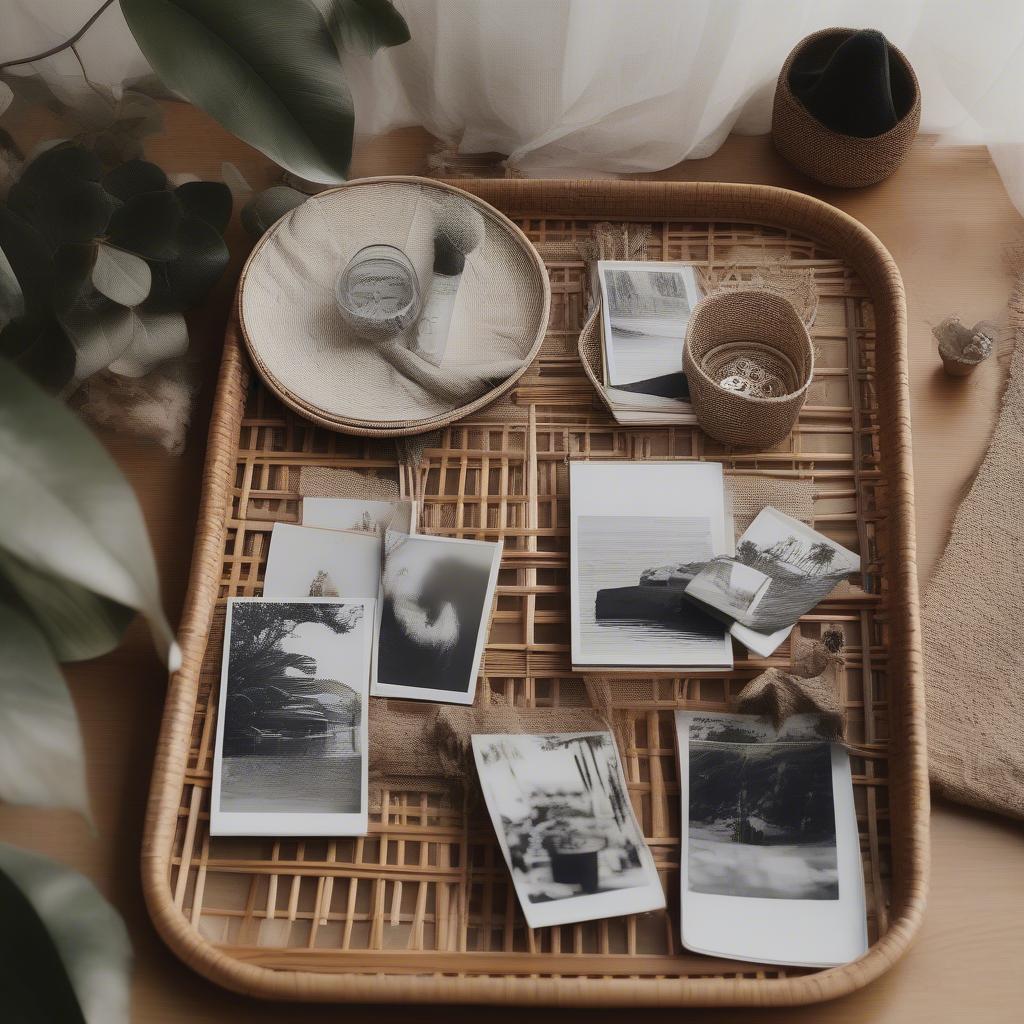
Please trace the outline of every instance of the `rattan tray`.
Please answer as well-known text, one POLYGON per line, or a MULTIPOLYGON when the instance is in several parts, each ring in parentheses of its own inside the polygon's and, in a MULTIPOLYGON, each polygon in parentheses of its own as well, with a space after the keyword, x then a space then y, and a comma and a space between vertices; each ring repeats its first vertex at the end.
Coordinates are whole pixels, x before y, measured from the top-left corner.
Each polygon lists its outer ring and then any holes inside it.
POLYGON ((897 268, 875 237, 842 212, 803 195, 762 186, 614 182, 479 181, 458 183, 505 211, 537 245, 549 268, 552 295, 550 327, 539 358, 512 392, 512 402, 446 428, 417 471, 398 473, 404 490, 417 486, 425 498, 425 529, 462 537, 505 537, 505 555, 484 670, 493 691, 535 706, 577 702, 582 688, 570 670, 568 644, 567 458, 719 459, 726 468, 813 479, 815 526, 862 553, 869 597, 831 599, 801 621, 805 635, 839 623, 849 641, 845 687, 872 946, 860 962, 821 972, 711 959, 681 950, 678 938, 678 799, 672 717, 674 707, 726 708, 745 681, 769 663, 788 664, 785 646, 770 662, 739 658, 729 677, 639 677, 614 691, 630 791, 668 893, 669 912, 529 932, 525 927, 489 823, 428 786, 385 791, 365 839, 293 841, 209 838, 208 807, 224 599, 259 594, 271 523, 298 520, 298 477, 302 465, 357 467, 378 475, 399 472, 391 442, 333 434, 298 417, 253 381, 234 327, 228 331, 209 440, 206 473, 188 597, 180 632, 185 664, 171 681, 156 760, 142 856, 144 886, 152 918, 170 947, 198 972, 237 991, 280 999, 589 1005, 784 1005, 836 997, 869 983, 903 954, 922 920, 927 876, 928 800, 915 553, 904 296, 897 268), (626 428, 613 424, 578 362, 575 340, 585 318, 583 265, 568 245, 602 219, 653 224, 652 256, 721 266, 777 258, 815 269, 820 298, 813 335, 819 354, 815 382, 793 435, 776 450, 752 456, 729 453, 692 427, 626 428))

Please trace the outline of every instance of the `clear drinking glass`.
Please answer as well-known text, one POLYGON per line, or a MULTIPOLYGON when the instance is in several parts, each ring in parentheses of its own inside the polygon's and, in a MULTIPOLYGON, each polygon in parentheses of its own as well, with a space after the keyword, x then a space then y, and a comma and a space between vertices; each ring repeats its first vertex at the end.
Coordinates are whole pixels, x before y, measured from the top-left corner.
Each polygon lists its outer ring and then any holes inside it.
POLYGON ((336 301, 341 315, 350 326, 361 334, 379 337, 395 336, 415 321, 420 312, 421 298, 415 269, 405 253, 400 249, 386 244, 372 244, 360 249, 339 274, 335 286, 336 301))

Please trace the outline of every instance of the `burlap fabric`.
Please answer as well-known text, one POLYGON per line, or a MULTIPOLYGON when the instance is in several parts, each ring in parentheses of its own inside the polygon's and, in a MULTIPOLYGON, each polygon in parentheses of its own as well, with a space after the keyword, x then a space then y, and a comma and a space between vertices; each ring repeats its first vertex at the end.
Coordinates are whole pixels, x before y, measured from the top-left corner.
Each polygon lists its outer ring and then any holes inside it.
POLYGON ((469 783, 475 777, 471 741, 472 735, 491 733, 513 734, 579 732, 610 729, 610 721, 599 711, 586 706, 547 708, 519 707, 500 701, 493 702, 484 680, 475 705, 467 707, 426 704, 371 697, 368 724, 369 743, 368 762, 371 803, 378 807, 383 788, 417 787, 427 781, 440 782, 451 791, 472 788, 469 783))
POLYGON ((914 99, 907 113, 888 131, 875 137, 860 138, 833 132, 811 114, 794 94, 790 85, 790 74, 795 60, 802 54, 815 50, 831 51, 857 30, 848 28, 829 28, 807 36, 789 54, 778 78, 773 107, 772 136, 776 148, 781 155, 805 174, 827 185, 843 187, 861 187, 880 181, 892 174, 905 158, 918 132, 921 109, 920 91, 914 70, 904 55, 890 43, 890 52, 911 85, 914 99))
POLYGON ((770 716, 776 728, 791 715, 809 713, 818 715, 830 735, 841 740, 845 732, 845 716, 841 699, 841 677, 845 661, 839 653, 843 641, 839 633, 817 642, 796 633, 792 643, 792 667, 788 670, 772 667, 750 681, 737 696, 737 709, 740 713, 770 716))
POLYGON ((764 508, 770 506, 791 517, 811 526, 814 518, 814 486, 812 478, 773 477, 763 474, 727 473, 724 479, 727 505, 732 516, 735 535, 737 540, 764 508))
POLYGON ((713 293, 704 297, 694 308, 688 322, 682 362, 689 383, 692 405, 705 432, 726 444, 767 449, 788 437, 803 404, 814 372, 814 351, 806 326, 790 301, 762 287, 713 293), (716 375, 731 360, 744 355, 767 367, 784 382, 786 393, 775 397, 755 397, 724 389, 716 375))
POLYGON ((304 465, 300 470, 298 493, 304 497, 332 497, 387 501, 400 500, 398 481, 389 478, 349 469, 304 465))
POLYGON ((926 667, 929 762, 932 786, 949 799, 1024 819, 1024 535, 1024 279, 1022 275, 1010 300, 1009 323, 1016 341, 1003 405, 990 445, 971 488, 956 513, 949 541, 923 601, 922 627, 926 667))
POLYGON ((320 424, 347 432, 389 436, 416 433, 447 424, 491 402, 513 385, 538 352, 547 326, 550 291, 545 267, 525 235, 501 213, 471 195, 424 178, 367 179, 318 194, 285 216, 259 242, 244 269, 239 292, 239 319, 253 362, 272 390, 291 406, 320 424), (404 334, 383 344, 358 337, 343 324, 334 296, 335 278, 359 249, 374 242, 402 248, 412 263, 424 290, 431 280, 440 197, 454 194, 474 206, 485 222, 483 241, 466 259, 442 368, 435 367, 410 350, 404 334))

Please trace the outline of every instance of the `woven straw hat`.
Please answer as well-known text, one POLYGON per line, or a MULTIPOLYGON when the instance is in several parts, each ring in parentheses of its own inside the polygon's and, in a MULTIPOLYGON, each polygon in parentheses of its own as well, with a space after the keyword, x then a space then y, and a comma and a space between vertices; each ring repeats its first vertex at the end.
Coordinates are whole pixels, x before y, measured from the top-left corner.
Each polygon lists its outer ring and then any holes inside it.
POLYGON ((889 52, 894 72, 901 75, 912 98, 907 110, 893 127, 880 135, 864 138, 832 131, 811 114, 791 90, 790 77, 794 63, 803 56, 816 53, 827 54, 856 32, 851 28, 830 28, 809 35, 799 42, 786 59, 778 79, 773 108, 772 135, 775 146, 781 155, 805 174, 826 185, 851 188, 874 184, 891 175, 904 160, 918 132, 921 109, 920 89, 914 70, 903 53, 889 43, 889 52))
POLYGON ((270 387, 286 404, 323 426, 343 432, 375 436, 409 435, 439 428, 486 405, 509 390, 538 353, 548 323, 550 288, 543 262, 523 232, 497 210, 468 193, 435 181, 412 177, 383 177, 358 180, 316 195, 280 219, 259 241, 242 271, 238 294, 238 313, 242 334, 255 366, 270 387), (403 335, 384 358, 380 345, 355 335, 339 313, 334 288, 339 273, 362 247, 380 242, 403 250, 415 268, 421 292, 429 289, 434 259, 434 239, 439 205, 454 198, 473 205, 483 219, 483 240, 466 258, 442 368, 412 366, 403 335))

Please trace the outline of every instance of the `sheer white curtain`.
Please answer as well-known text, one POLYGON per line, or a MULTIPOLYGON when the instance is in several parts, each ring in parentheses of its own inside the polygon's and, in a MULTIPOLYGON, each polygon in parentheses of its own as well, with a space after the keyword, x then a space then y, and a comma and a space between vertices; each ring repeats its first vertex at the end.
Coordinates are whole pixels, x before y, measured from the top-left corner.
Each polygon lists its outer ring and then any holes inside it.
MULTIPOLYGON (((786 52, 806 33, 831 25, 879 28, 904 51, 917 69, 923 96, 922 129, 952 141, 987 142, 1017 206, 1024 212, 1024 2, 1017 0, 525 0, 395 0, 411 27, 411 42, 349 63, 349 79, 356 99, 357 131, 369 132, 418 123, 464 152, 498 151, 528 175, 601 174, 658 169, 714 152, 731 130, 751 134, 769 131, 773 86, 786 52)), ((0 61, 37 52, 71 35, 97 7, 100 0, 12 0, 5 0, 0 61)), ((114 85, 148 70, 115 4, 81 39, 78 48, 91 77, 114 85)), ((64 53, 36 65, 61 88, 74 89, 82 76, 73 54, 64 53)))

